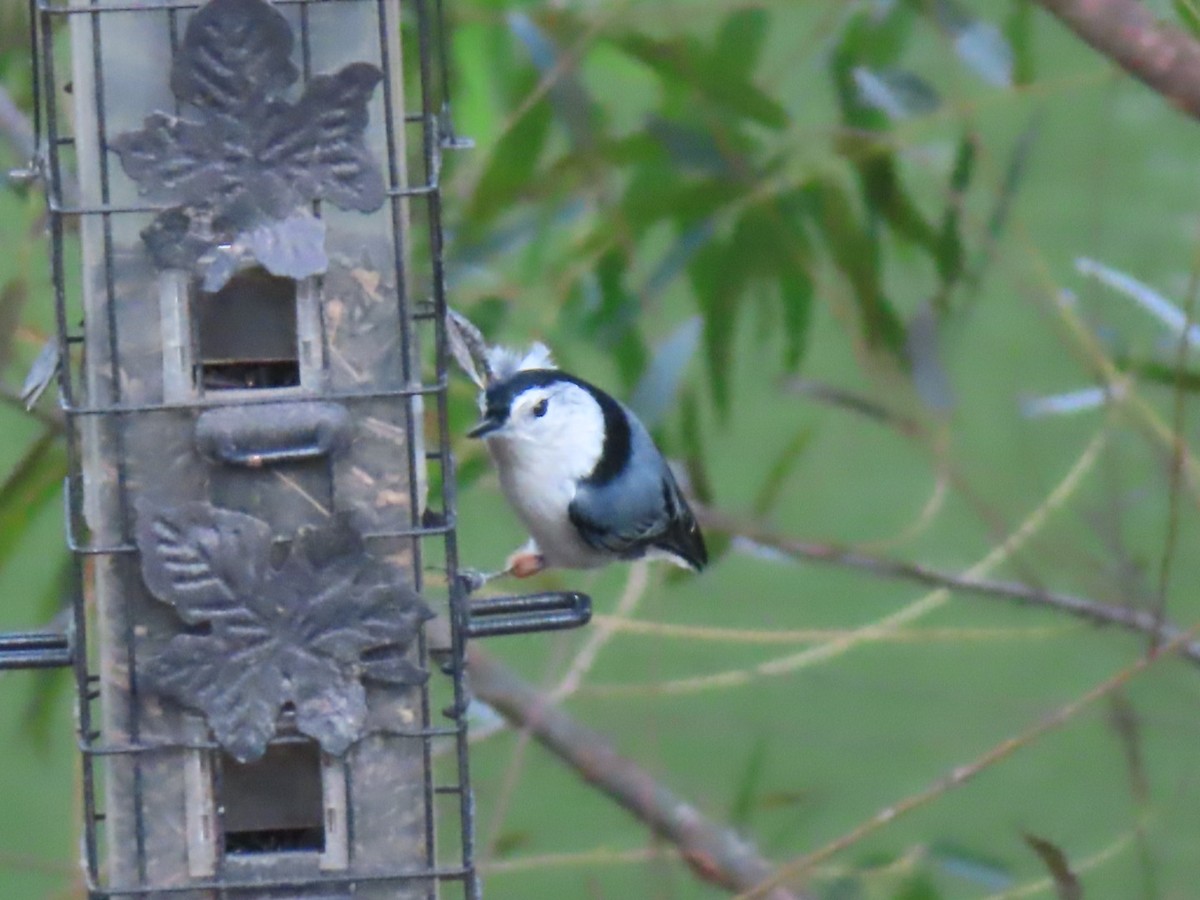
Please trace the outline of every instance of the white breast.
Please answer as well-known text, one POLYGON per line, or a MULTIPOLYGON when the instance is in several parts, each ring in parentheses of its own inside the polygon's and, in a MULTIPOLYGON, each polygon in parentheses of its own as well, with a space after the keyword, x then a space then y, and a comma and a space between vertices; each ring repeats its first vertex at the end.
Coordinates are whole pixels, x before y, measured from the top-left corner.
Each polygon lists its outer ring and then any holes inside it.
POLYGON ((574 497, 580 480, 592 472, 599 458, 604 441, 602 412, 592 398, 574 385, 564 385, 554 394, 548 415, 525 427, 519 427, 487 439, 488 448, 496 464, 504 493, 550 566, 572 568, 588 568, 604 564, 609 558, 586 545, 569 519, 568 508, 574 497))

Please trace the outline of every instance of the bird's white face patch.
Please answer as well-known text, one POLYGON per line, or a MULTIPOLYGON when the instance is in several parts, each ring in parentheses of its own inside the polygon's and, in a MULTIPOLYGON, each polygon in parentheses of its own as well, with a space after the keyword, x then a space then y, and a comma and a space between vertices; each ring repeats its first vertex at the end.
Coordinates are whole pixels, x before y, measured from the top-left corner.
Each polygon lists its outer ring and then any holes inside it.
POLYGON ((584 389, 570 382, 561 382, 543 386, 530 387, 513 398, 505 426, 492 436, 492 442, 508 444, 506 455, 517 465, 537 467, 546 479, 567 478, 575 480, 585 477, 593 470, 602 452, 605 437, 603 412, 593 397, 584 389))
POLYGON ((488 448, 496 461, 503 492, 547 558, 557 565, 588 566, 597 564, 596 554, 584 545, 569 522, 568 508, 575 496, 579 480, 593 472, 604 446, 604 414, 592 395, 573 383, 563 382, 529 388, 512 399, 506 425, 486 436, 488 448))

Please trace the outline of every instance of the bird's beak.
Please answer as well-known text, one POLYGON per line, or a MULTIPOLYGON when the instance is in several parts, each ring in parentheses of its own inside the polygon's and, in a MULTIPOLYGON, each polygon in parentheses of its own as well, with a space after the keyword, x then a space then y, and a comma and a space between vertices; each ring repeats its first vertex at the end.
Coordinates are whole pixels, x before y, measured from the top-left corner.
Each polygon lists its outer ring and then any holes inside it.
POLYGON ((487 415, 468 432, 467 436, 471 438, 484 438, 502 428, 505 423, 498 417, 493 414, 487 415))

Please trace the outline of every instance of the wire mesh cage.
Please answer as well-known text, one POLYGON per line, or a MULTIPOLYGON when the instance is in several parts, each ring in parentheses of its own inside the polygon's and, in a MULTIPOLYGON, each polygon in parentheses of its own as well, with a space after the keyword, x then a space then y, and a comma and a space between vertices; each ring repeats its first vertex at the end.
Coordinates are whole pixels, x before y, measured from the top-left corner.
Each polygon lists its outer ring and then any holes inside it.
POLYGON ((454 484, 447 426, 447 363, 439 186, 441 153, 455 144, 445 102, 440 10, 429 0, 236 0, 137 2, 30 0, 40 158, 47 190, 63 408, 66 414, 71 472, 65 491, 68 539, 81 572, 70 649, 52 638, 12 639, 8 658, 27 665, 72 662, 78 684, 78 723, 83 760, 84 858, 90 896, 405 897, 476 896, 462 660, 469 616, 457 573, 454 484), (424 623, 439 612, 451 626, 439 644, 424 623))

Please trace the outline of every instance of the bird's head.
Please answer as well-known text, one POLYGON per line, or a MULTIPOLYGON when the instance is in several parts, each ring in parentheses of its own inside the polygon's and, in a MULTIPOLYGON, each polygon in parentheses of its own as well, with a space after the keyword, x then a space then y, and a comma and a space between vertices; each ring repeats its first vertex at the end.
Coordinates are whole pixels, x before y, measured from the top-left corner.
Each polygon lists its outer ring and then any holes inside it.
POLYGON ((599 459, 605 443, 605 415, 592 389, 579 380, 556 369, 523 369, 502 380, 489 385, 481 396, 482 420, 469 432, 469 436, 506 444, 514 452, 535 452, 541 457, 553 455, 571 463, 570 467, 581 477, 591 472, 599 459))

